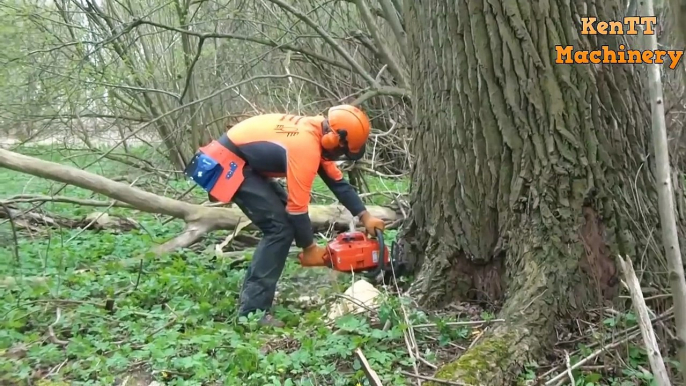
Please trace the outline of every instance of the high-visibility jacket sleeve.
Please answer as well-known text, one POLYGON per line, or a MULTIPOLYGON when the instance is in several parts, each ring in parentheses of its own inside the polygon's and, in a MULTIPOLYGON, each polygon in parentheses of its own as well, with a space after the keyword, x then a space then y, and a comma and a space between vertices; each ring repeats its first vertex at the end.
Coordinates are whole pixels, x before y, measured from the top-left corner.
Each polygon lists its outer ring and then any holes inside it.
POLYGON ((361 213, 367 209, 359 196, 350 183, 344 179, 343 174, 333 161, 322 161, 317 172, 320 177, 342 205, 351 212, 352 216, 357 216, 361 213))

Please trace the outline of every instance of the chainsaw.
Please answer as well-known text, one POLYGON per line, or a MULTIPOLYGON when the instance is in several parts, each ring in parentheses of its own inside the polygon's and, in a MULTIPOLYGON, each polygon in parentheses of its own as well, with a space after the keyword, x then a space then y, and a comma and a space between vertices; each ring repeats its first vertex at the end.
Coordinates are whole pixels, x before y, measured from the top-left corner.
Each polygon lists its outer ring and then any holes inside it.
POLYGON ((386 247, 382 230, 376 229, 376 239, 368 238, 364 232, 356 231, 342 233, 326 245, 327 252, 322 265, 337 271, 351 273, 358 273, 368 278, 375 278, 381 273, 385 274, 390 273, 400 276, 404 266, 397 259, 397 242, 392 242, 390 250, 386 247))

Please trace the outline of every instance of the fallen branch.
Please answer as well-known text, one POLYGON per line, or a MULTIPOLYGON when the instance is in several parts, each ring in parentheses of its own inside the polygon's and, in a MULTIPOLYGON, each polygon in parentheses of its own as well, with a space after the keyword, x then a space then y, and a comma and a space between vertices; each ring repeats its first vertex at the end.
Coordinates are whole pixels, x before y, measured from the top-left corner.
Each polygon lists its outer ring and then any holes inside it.
POLYGON ((621 256, 618 256, 617 262, 626 280, 626 286, 630 293, 632 298, 632 304, 638 316, 638 322, 645 345, 650 365, 657 385, 660 386, 672 386, 664 363, 650 319, 649 313, 641 290, 640 283, 634 271, 631 259, 627 257, 625 261, 621 256))
POLYGON ((7 204, 29 203, 46 202, 75 204, 83 206, 104 207, 116 207, 131 208, 131 205, 115 201, 111 202, 91 199, 80 199, 71 197, 59 196, 31 195, 18 195, 16 196, 12 196, 5 200, 0 200, 0 202, 7 204))
POLYGON ((247 220, 242 222, 234 229, 233 233, 229 234, 223 242, 215 246, 215 253, 217 257, 221 257, 223 254, 223 250, 235 237, 241 230, 251 224, 251 221, 246 219, 247 220))
MULTIPOLYGON (((187 226, 181 234, 154 249, 155 254, 164 254, 176 249, 190 246, 208 232, 221 229, 235 229, 246 217, 239 208, 211 208, 184 202, 161 196, 73 167, 39 159, 6 150, 0 149, 0 166, 13 170, 72 185, 99 193, 118 201, 128 204, 134 208, 144 212, 164 214, 185 221, 187 226)), ((344 207, 339 205, 323 206, 312 205, 308 211, 314 228, 326 228, 332 225, 340 228, 347 227, 353 217, 344 207)), ((366 209, 374 216, 388 222, 393 222, 399 217, 393 209, 376 206, 370 206, 366 209)))
MULTIPOLYGON (((599 355, 621 345, 626 343, 639 336, 639 333, 634 333, 628 335, 623 338, 612 343, 602 347, 595 351, 585 358, 571 366, 568 368, 572 371, 577 369, 586 363, 594 359, 599 355)), ((568 376, 568 370, 566 370, 558 374, 544 384, 545 386, 558 385, 560 381, 564 378, 568 376)))
MULTIPOLYGON (((592 368, 595 365, 586 365, 586 363, 593 360, 599 355, 604 352, 608 352, 619 344, 614 340, 606 346, 578 362, 574 365, 569 367, 572 370, 580 369, 581 370, 592 368)), ((640 327, 637 325, 614 332, 613 336, 617 337, 622 336, 626 339, 632 340, 640 335, 639 331, 640 327)), ((671 321, 674 317, 674 308, 672 307, 662 313, 651 318, 651 324, 661 324, 667 321, 671 321)), ((539 385, 552 374, 558 372, 562 369, 567 367, 566 365, 556 365, 549 370, 539 375, 533 380, 533 384, 539 385)), ((557 383, 550 381, 544 385, 554 385, 559 386, 567 382, 564 378, 565 372, 559 374, 552 380, 557 380, 557 383)), ((588 350, 598 347, 602 347, 600 341, 596 341, 585 346, 588 350)), ((612 316, 620 314, 619 312, 612 310, 612 316)), ((627 340, 622 340, 619 343, 627 342, 627 340)), ((581 351, 576 351, 577 355, 581 351)))
POLYGON ((60 320, 61 318, 61 309, 58 307, 56 310, 56 316, 55 321, 48 326, 48 334, 50 341, 54 344, 62 346, 65 346, 69 344, 69 343, 70 342, 59 339, 56 335, 53 328, 60 320))
POLYGON ((378 375, 371 367, 368 361, 359 347, 354 352, 358 359, 366 376, 369 381, 371 386, 383 386, 382 382, 378 375))
POLYGON ((94 212, 81 219, 72 219, 44 213, 32 212, 26 212, 10 205, 4 204, 0 206, 0 218, 7 218, 11 220, 17 228, 28 230, 36 232, 42 227, 68 228, 72 229, 81 228, 85 230, 111 230, 128 231, 137 228, 138 224, 134 220, 101 212, 94 212))

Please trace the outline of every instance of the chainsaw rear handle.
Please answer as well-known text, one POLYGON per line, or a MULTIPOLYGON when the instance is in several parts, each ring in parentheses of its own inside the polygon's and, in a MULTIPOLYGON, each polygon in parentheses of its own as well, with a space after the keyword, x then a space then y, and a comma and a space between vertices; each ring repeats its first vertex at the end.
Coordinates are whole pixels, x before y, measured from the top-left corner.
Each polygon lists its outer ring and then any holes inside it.
POLYGON ((385 246, 383 234, 382 230, 376 227, 375 231, 376 237, 379 247, 379 262, 376 268, 372 270, 366 271, 363 275, 368 278, 375 278, 380 272, 385 271, 385 246))

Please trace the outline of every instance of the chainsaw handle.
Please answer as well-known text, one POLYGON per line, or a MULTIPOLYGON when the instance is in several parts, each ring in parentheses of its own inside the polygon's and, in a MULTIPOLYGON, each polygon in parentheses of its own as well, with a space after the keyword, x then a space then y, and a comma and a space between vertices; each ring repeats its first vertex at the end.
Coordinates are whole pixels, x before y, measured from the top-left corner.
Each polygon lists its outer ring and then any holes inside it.
POLYGON ((380 228, 375 228, 375 232, 377 241, 379 246, 379 262, 376 268, 372 270, 365 272, 363 276, 370 278, 374 278, 381 272, 385 270, 385 246, 383 232, 380 228))

